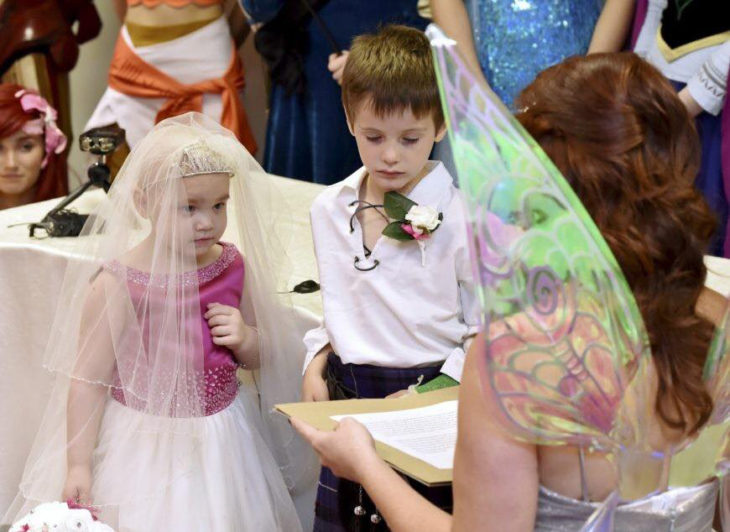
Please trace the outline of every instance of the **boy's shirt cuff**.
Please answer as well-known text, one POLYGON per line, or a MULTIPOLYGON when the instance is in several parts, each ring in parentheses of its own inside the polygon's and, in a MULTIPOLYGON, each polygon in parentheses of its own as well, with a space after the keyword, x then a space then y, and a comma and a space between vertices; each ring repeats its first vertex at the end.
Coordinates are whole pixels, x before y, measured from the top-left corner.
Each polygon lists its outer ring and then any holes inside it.
POLYGON ((330 341, 327 331, 323 324, 318 327, 310 330, 304 336, 303 341, 307 349, 307 352, 303 363, 302 374, 303 375, 317 353, 329 343, 330 341))
POLYGON ((446 375, 458 382, 460 382, 462 375, 465 357, 465 352, 463 348, 459 347, 454 349, 444 362, 441 368, 441 373, 446 375))

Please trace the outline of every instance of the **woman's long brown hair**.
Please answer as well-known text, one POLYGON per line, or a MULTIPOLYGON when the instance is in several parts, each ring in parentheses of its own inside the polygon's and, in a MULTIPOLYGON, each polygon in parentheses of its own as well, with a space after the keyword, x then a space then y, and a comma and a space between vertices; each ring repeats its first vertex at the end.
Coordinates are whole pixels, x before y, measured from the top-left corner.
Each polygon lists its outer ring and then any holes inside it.
POLYGON ((706 422, 713 408, 712 399, 703 383, 702 372, 714 325, 696 314, 695 307, 704 283, 706 273, 703 256, 715 227, 715 219, 703 198, 693 185, 699 167, 700 145, 692 120, 671 86, 658 71, 631 52, 574 57, 544 71, 520 94, 518 119, 562 172, 591 215, 618 261, 638 303, 650 340, 658 381, 655 410, 667 426, 692 433, 706 422))
MULTIPOLYGON (((26 113, 21 106, 20 100, 14 95, 25 87, 15 84, 2 83, 0 87, 0 138, 8 137, 21 129, 27 121, 42 117, 37 111, 26 113)), ((51 153, 45 168, 41 170, 36 186, 34 201, 40 201, 62 196, 68 194, 68 183, 66 157, 66 153, 59 154, 51 153)))

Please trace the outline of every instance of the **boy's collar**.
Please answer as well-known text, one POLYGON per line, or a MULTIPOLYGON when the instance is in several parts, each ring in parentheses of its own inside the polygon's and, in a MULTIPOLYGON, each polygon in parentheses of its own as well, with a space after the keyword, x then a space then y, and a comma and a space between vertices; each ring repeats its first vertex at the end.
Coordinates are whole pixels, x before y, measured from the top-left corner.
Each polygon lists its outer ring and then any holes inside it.
POLYGON ((436 208, 440 203, 446 192, 450 189, 453 184, 452 178, 441 161, 427 161, 428 172, 419 182, 407 196, 410 199, 420 205, 426 205, 436 208))
MULTIPOLYGON (((439 204, 444 194, 450 187, 453 183, 452 177, 440 161, 430 161, 426 162, 427 170, 426 174, 407 195, 407 197, 420 205, 427 205, 435 207, 439 204)), ((363 180, 367 173, 367 169, 363 166, 345 179, 342 181, 343 191, 347 190, 357 198, 363 180)))
POLYGON ((363 166, 342 181, 343 190, 351 190, 357 195, 359 191, 361 184, 367 173, 367 169, 363 166))

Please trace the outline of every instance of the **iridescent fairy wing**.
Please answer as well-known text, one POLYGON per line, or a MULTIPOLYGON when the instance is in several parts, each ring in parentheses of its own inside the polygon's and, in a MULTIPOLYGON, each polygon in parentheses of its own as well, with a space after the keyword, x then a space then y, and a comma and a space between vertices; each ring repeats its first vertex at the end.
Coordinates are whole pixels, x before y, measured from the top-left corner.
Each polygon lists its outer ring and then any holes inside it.
POLYGON ((677 453, 672 459, 669 482, 670 486, 695 486, 713 475, 726 476, 730 467, 730 331, 730 308, 725 313, 722 320, 716 329, 708 353, 703 372, 703 377, 714 403, 712 416, 697 438, 686 448, 677 453))
POLYGON ((648 338, 634 297, 615 259, 588 213, 559 171, 492 92, 472 75, 455 49, 455 43, 432 24, 427 31, 431 44, 460 187, 467 205, 474 261, 488 338, 485 357, 479 362, 483 387, 496 400, 512 433, 525 440, 545 444, 568 443, 612 448, 619 443, 631 447, 645 440, 638 413, 646 403, 642 389, 634 389, 628 402, 626 390, 637 372, 647 371, 650 354, 648 338))
POLYGON ((723 438, 713 454, 715 458, 715 474, 721 477, 720 508, 723 530, 730 529, 730 506, 728 495, 730 488, 730 307, 725 312, 721 325, 716 328, 704 369, 704 379, 713 398, 714 404, 713 414, 708 424, 713 426, 705 428, 703 432, 711 431, 722 432, 723 438))
POLYGON ((714 402, 714 410, 709 424, 718 424, 730 421, 730 309, 726 309, 721 323, 716 329, 707 356, 703 376, 714 402))

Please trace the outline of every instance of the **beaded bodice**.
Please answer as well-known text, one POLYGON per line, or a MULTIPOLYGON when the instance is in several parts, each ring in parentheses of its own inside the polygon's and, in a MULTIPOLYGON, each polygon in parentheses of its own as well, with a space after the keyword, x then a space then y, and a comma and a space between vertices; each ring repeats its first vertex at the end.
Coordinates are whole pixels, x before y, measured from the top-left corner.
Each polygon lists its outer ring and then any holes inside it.
MULTIPOLYGON (((157 276, 112 262, 104 266, 106 270, 118 275, 125 275, 132 299, 150 287, 160 288, 162 294, 169 286, 192 285, 197 284, 200 303, 200 313, 189 320, 185 327, 200 327, 203 347, 204 415, 212 415, 226 408, 236 397, 238 386, 236 372, 238 365, 227 347, 215 345, 207 321, 204 316, 209 303, 216 303, 239 308, 241 299, 244 277, 244 265, 242 257, 234 245, 223 243, 223 250, 219 258, 209 265, 198 270, 181 274, 172 282, 165 276, 157 276)), ((139 394, 127 393, 117 371, 115 375, 111 394, 113 398, 123 404, 139 410, 147 411, 146 400, 139 398, 139 394)), ((142 304, 134 300, 138 322, 142 325, 145 344, 149 345, 154 332, 144 325, 149 321, 145 317, 149 311, 150 303, 142 304)), ((123 352, 117 359, 117 366, 121 362, 119 358, 124 356, 123 352)))

